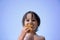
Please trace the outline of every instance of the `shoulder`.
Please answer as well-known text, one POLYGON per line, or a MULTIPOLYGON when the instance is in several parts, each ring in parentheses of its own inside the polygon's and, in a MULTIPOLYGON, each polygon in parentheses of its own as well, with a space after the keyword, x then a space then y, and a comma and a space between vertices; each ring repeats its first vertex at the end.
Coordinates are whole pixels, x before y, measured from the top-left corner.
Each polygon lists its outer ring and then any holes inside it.
POLYGON ((41 40, 45 40, 45 37, 40 35, 39 37, 39 35, 35 35, 37 39, 41 40))
POLYGON ((45 40, 45 37, 43 36, 39 36, 39 39, 45 40))

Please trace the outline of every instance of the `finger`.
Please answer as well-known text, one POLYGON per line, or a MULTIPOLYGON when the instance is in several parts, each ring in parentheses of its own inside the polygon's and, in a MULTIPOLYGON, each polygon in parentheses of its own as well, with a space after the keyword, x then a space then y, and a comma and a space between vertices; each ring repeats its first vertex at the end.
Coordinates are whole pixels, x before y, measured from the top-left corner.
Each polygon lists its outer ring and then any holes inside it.
POLYGON ((29 32, 30 30, 31 29, 27 29, 26 32, 29 32))
POLYGON ((27 29, 28 28, 24 26, 23 29, 27 29))

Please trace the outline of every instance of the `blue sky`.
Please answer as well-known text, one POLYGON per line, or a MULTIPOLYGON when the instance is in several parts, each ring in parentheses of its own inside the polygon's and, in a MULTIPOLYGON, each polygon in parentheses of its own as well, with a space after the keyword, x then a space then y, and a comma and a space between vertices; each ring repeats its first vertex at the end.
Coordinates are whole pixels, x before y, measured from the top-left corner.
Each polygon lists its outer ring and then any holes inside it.
POLYGON ((25 13, 30 10, 36 12, 39 16, 41 19, 41 24, 38 29, 37 34, 39 35, 43 35, 46 39, 47 40, 60 40, 60 30, 59 32, 60 28, 60 0, 0 0, 0 40, 17 40, 18 37, 21 32, 22 28, 22 18, 25 13))

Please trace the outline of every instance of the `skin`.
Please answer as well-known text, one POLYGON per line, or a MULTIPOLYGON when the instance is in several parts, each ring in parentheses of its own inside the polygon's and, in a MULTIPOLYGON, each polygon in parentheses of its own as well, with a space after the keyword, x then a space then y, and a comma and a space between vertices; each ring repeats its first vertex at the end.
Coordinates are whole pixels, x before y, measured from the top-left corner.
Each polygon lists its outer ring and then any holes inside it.
MULTIPOLYGON (((22 26, 24 26, 21 33, 21 34, 18 39, 19 40, 24 40, 25 37, 27 33, 29 33, 28 31, 31 30, 29 28, 25 27, 26 24, 32 24, 34 26, 31 28, 34 32, 38 26, 38 23, 34 16, 34 14, 33 16, 30 12, 28 15, 27 13, 27 16, 24 22, 24 25, 22 26)), ((27 40, 45 40, 46 39, 42 36, 38 36, 38 35, 34 33, 30 33, 30 35, 28 36, 31 37, 27 40), (32 39, 32 38, 33 38, 34 39, 32 39)))

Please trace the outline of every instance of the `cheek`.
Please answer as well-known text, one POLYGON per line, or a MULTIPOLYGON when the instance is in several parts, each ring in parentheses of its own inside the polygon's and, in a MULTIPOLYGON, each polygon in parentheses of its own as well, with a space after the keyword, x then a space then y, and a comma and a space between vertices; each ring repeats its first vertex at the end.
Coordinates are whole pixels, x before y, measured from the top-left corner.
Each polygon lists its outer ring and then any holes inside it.
POLYGON ((34 29, 36 29, 38 25, 37 22, 32 23, 34 24, 34 29))
POLYGON ((37 22, 33 22, 33 23, 36 27, 38 25, 37 22))

